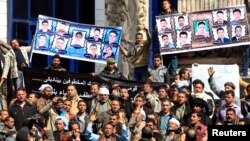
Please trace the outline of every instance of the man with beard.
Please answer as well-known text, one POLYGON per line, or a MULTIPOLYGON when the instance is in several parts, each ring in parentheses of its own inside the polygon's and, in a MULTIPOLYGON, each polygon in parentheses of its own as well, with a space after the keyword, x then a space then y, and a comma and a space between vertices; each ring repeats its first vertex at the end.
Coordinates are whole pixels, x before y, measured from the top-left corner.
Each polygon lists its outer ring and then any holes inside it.
POLYGON ((97 82, 93 82, 91 85, 90 89, 91 97, 89 101, 88 99, 87 105, 88 103, 87 109, 87 113, 90 113, 95 109, 96 105, 97 101, 98 103, 98 94, 100 93, 98 93, 100 89, 100 84, 97 82))
POLYGON ((66 72, 66 69, 62 67, 61 68, 60 62, 61 64, 61 57, 60 56, 56 54, 56 55, 53 56, 52 61, 52 65, 45 68, 46 69, 58 71, 61 71, 66 72))

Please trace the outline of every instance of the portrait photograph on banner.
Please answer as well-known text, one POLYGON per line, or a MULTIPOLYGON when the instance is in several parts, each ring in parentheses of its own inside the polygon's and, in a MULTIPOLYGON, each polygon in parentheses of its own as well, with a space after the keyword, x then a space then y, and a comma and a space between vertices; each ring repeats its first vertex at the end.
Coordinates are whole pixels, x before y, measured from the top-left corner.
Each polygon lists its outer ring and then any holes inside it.
POLYGON ((186 52, 199 51, 215 49, 219 49, 231 47, 238 47, 243 45, 247 45, 250 43, 249 36, 249 30, 247 14, 248 9, 244 6, 234 6, 236 7, 222 8, 216 9, 203 11, 199 11, 187 13, 179 14, 170 14, 166 15, 156 16, 156 22, 158 29, 158 35, 161 55, 168 54, 184 53, 186 52))
MULTIPOLYGON (((121 39, 122 27, 114 27, 106 26, 108 27, 94 25, 82 24, 55 18, 50 17, 42 15, 38 16, 37 28, 34 37, 34 41, 32 45, 31 57, 33 53, 34 53, 52 56, 56 54, 60 55, 63 58, 73 59, 91 62, 101 63, 105 64, 107 59, 110 57, 114 58, 116 63, 118 63, 119 53, 119 47, 121 39)), ((31 59, 32 62, 32 56, 31 59)))

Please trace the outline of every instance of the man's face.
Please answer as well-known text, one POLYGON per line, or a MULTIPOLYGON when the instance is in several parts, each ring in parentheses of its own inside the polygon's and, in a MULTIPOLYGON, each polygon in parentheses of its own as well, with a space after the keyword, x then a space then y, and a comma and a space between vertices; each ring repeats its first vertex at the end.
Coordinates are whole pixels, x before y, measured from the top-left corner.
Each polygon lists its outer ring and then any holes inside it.
POLYGON ((45 97, 49 97, 52 93, 52 89, 50 87, 46 87, 43 91, 43 94, 45 97))
POLYGON ((20 45, 19 44, 17 40, 13 40, 11 43, 12 48, 15 49, 19 48, 20 45))
POLYGON ((67 96, 71 98, 73 98, 76 94, 77 96, 77 92, 74 86, 68 86, 67 91, 67 96))
POLYGON ((17 92, 16 96, 18 101, 22 102, 25 101, 25 100, 27 96, 26 92, 22 90, 21 90, 17 91, 17 92))
POLYGON ((228 103, 228 105, 234 102, 234 97, 230 94, 225 94, 225 101, 227 105, 228 103))
POLYGON ((59 35, 61 35, 65 34, 66 30, 66 25, 64 24, 60 24, 60 25, 57 32, 58 32, 59 35))
POLYGON ((113 126, 116 126, 118 122, 118 117, 116 116, 110 116, 110 121, 113 126))
POLYGON ((169 43, 169 38, 166 36, 165 35, 162 39, 162 40, 164 44, 164 45, 168 45, 169 43))
POLYGON ((117 101, 112 101, 111 106, 111 108, 113 112, 118 112, 116 111, 120 110, 120 103, 117 101))
POLYGON ((184 25, 184 18, 179 18, 181 19, 178 19, 179 26, 183 27, 184 25))
POLYGON ((202 85, 200 84, 196 84, 194 87, 194 92, 197 93, 202 93, 204 89, 202 85))
POLYGON ((197 116, 197 113, 192 113, 191 118, 191 124, 195 124, 199 122, 200 118, 200 117, 197 116))
POLYGON ((198 32, 204 33, 205 31, 205 25, 204 24, 200 24, 198 27, 198 32))
POLYGON ((94 38, 97 42, 98 41, 100 34, 101 33, 97 30, 95 30, 94 33, 94 38))
POLYGON ((115 64, 113 63, 109 63, 108 62, 107 67, 109 71, 113 71, 115 68, 115 64))
POLYGON ((112 53, 112 49, 109 47, 106 48, 106 53, 111 55, 112 53))
POLYGON ((143 41, 143 36, 141 35, 136 35, 136 42, 138 43, 142 43, 143 41))
POLYGON ((154 65, 156 68, 160 67, 162 62, 160 58, 154 58, 154 65))
POLYGON ((168 126, 170 130, 175 130, 179 127, 178 126, 175 122, 169 121, 169 125, 168 126))
POLYGON ((179 104, 183 104, 187 101, 186 94, 184 93, 179 93, 178 96, 178 102, 179 104))
POLYGON ((171 5, 169 2, 165 1, 162 3, 162 6, 165 11, 170 9, 171 5))
POLYGON ((111 32, 109 35, 109 44, 111 44, 115 42, 116 40, 117 35, 115 33, 111 32))
POLYGON ((95 46, 90 46, 90 52, 92 55, 96 55, 97 49, 97 47, 95 46))
POLYGON ((60 59, 58 58, 54 58, 52 63, 53 63, 54 68, 55 67, 59 67, 60 65, 60 59))
POLYGON ((47 32, 48 30, 49 24, 45 22, 46 23, 42 23, 42 30, 43 32, 47 32))
POLYGON ((236 21, 240 20, 241 14, 241 13, 236 11, 236 12, 233 13, 233 16, 236 21))
POLYGON ((57 39, 56 43, 56 47, 58 50, 62 50, 64 46, 64 40, 58 39, 57 39))
POLYGON ((235 120, 236 116, 234 112, 232 111, 227 111, 226 114, 227 121, 231 122, 235 120))
POLYGON ((224 18, 224 14, 222 13, 218 13, 217 16, 217 21, 219 22, 223 22, 224 18))
POLYGON ((136 98, 135 102, 135 106, 138 107, 142 107, 144 104, 143 99, 141 97, 137 97, 139 98, 136 98))
POLYGON ((153 123, 152 122, 148 122, 147 121, 146 126, 151 128, 153 131, 155 128, 155 127, 153 123))
POLYGON ((108 123, 105 127, 104 132, 105 136, 109 136, 113 134, 113 126, 109 124, 108 123))
POLYGON ((240 37, 242 33, 242 29, 240 28, 236 28, 235 31, 236 36, 239 37, 240 37))
POLYGON ((121 98, 124 100, 128 100, 129 94, 128 95, 128 90, 124 88, 120 90, 122 91, 120 92, 121 94, 121 98))
POLYGON ((161 26, 161 30, 162 28, 163 30, 167 29, 167 21, 162 21, 160 22, 161 26))
POLYGON ((224 30, 219 30, 218 33, 217 33, 219 38, 223 39, 224 37, 224 30))
POLYGON ((56 127, 57 131, 63 131, 64 129, 64 125, 63 120, 57 120, 56 123, 56 127))
POLYGON ((169 102, 163 102, 161 106, 163 112, 165 113, 169 112, 171 107, 171 103, 169 102))
POLYGON ((166 90, 162 89, 159 89, 158 93, 160 100, 162 98, 166 98, 167 97, 167 93, 166 90))
POLYGON ((82 39, 82 35, 80 34, 76 34, 75 38, 77 39, 75 40, 81 40, 82 39))
POLYGON ((45 46, 46 41, 46 37, 44 36, 40 36, 39 41, 39 46, 45 46))
POLYGON ((68 112, 69 112, 71 108, 72 104, 70 101, 64 101, 64 105, 63 107, 67 113, 68 112))
POLYGON ((188 39, 186 34, 181 34, 180 37, 180 44, 182 45, 187 44, 188 39))
POLYGON ((37 101, 37 99, 35 95, 36 94, 29 94, 29 95, 28 99, 33 103, 37 101))
POLYGON ((109 99, 109 95, 105 94, 99 94, 99 97, 101 102, 105 102, 109 99))
POLYGON ((5 126, 6 126, 11 129, 14 127, 15 121, 14 123, 14 118, 9 118, 9 120, 5 122, 5 126))
POLYGON ((81 111, 82 113, 86 111, 87 107, 86 103, 84 102, 79 102, 77 107, 80 113, 81 111))
POLYGON ((97 85, 91 85, 91 90, 90 91, 93 97, 96 97, 98 94, 99 89, 97 85))
POLYGON ((0 121, 2 121, 2 123, 5 119, 5 118, 9 116, 9 113, 6 111, 2 111, 0 117, 0 121))

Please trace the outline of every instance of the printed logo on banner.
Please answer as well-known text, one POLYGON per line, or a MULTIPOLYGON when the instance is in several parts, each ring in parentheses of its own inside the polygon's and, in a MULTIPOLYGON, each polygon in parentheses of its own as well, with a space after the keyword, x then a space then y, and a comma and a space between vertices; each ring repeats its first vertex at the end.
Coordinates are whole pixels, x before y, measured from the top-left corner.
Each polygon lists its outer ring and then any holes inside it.
POLYGON ((55 18, 41 15, 39 15, 38 19, 36 32, 34 37, 34 41, 32 45, 32 49, 31 54, 35 53, 54 56, 52 55, 59 54, 61 57, 66 58, 80 60, 92 62, 102 63, 106 63, 106 59, 109 57, 115 58, 117 64, 118 63, 119 53, 119 47, 121 39, 122 29, 121 27, 107 27, 83 24, 67 21, 60 19, 55 18))

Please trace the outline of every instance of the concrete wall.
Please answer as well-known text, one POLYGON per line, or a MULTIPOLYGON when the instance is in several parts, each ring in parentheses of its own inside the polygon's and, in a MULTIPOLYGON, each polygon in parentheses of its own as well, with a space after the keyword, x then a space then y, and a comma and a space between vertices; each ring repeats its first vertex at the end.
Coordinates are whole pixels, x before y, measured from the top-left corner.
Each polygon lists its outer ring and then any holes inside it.
MULTIPOLYGON (((102 26, 106 25, 105 24, 105 0, 95 0, 95 25, 102 26)), ((95 72, 98 73, 103 70, 103 68, 107 65, 105 64, 95 63, 95 72)))
POLYGON ((7 0, 0 0, 0 18, 1 16, 0 25, 0 39, 5 40, 3 41, 7 41, 8 29, 8 24, 7 20, 8 22, 7 9, 7 0))

